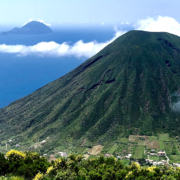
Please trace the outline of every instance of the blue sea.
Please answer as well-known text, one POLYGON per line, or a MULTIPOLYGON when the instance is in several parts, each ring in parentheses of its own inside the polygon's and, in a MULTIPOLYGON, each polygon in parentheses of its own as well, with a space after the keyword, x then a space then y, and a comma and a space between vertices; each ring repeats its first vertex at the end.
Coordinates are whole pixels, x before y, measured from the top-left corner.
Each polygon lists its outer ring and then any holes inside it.
MULTIPOLYGON (((85 61, 87 58, 84 57, 78 58, 74 56, 54 57, 48 56, 49 57, 44 56, 40 57, 35 55, 21 56, 17 56, 17 54, 4 53, 0 53, 0 108, 7 106, 8 104, 31 93, 37 89, 58 78, 62 76, 70 71, 85 61)), ((108 41, 113 38, 115 32, 113 26, 88 26, 80 27, 70 26, 68 27, 64 27, 53 29, 53 34, 39 35, 0 35, 0 44, 13 45, 22 45, 31 46, 41 42, 48 42, 53 41, 60 44, 66 42, 69 44, 73 44, 79 40, 83 40, 83 42, 92 42, 90 41, 104 42, 108 41)), ((127 31, 133 28, 130 26, 121 26, 119 30, 125 30, 127 31)))

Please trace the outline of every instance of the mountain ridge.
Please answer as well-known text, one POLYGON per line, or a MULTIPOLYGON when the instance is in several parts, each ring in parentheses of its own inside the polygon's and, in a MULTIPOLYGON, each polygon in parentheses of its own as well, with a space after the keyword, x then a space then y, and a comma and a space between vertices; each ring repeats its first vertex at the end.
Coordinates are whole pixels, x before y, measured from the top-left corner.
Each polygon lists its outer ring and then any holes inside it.
POLYGON ((20 34, 18 35, 27 34, 48 34, 53 32, 48 26, 43 23, 36 21, 32 21, 26 24, 22 27, 20 28, 16 27, 11 30, 6 32, 2 32, 1 34, 3 35, 14 34, 20 34))
POLYGON ((173 106, 179 102, 180 76, 180 37, 166 33, 153 33, 142 31, 131 31, 118 38, 94 56, 64 76, 50 83, 31 94, 12 103, 8 106, 0 110, 0 123, 1 131, 0 136, 3 141, 11 137, 19 138, 23 142, 28 141, 29 144, 33 142, 38 138, 42 140, 49 136, 53 139, 50 145, 49 149, 54 148, 62 144, 80 145, 84 139, 87 139, 84 146, 89 146, 94 143, 105 144, 120 137, 127 137, 131 134, 138 128, 139 134, 144 135, 154 135, 160 132, 166 132, 173 136, 180 134, 180 128, 178 125, 180 121, 179 112, 173 109, 173 106))

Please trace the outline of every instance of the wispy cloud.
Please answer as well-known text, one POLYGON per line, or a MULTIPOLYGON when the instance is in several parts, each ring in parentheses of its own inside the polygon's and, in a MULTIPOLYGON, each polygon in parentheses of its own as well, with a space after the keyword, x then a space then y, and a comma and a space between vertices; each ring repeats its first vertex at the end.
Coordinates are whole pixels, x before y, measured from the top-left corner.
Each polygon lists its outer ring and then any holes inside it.
POLYGON ((99 43, 95 41, 85 43, 81 40, 72 45, 70 45, 66 42, 59 44, 53 41, 49 42, 41 42, 37 44, 32 46, 18 45, 8 45, 4 44, 0 45, 0 52, 9 53, 15 53, 19 56, 35 55, 42 56, 46 55, 47 56, 69 56, 84 57, 88 58, 94 55, 101 50, 106 46, 115 40, 115 39, 126 32, 122 31, 118 31, 116 28, 115 30, 116 32, 113 38, 109 41, 103 43, 99 43))
MULTIPOLYGON (((114 37, 110 40, 106 42, 102 43, 95 41, 84 43, 83 40, 78 41, 72 45, 70 45, 66 42, 59 44, 55 42, 51 41, 52 42, 41 42, 37 44, 32 46, 18 45, 11 45, 1 44, 0 47, 0 52, 9 53, 15 53, 19 56, 35 55, 42 56, 46 55, 47 56, 69 56, 84 57, 88 58, 94 55, 104 48, 106 46, 112 42, 118 37, 127 32, 123 31, 119 31, 116 27, 114 37)), ((178 22, 174 19, 170 17, 164 17, 160 16, 156 18, 154 18, 150 17, 139 21, 138 22, 134 28, 137 30, 141 30, 157 32, 168 32, 180 36, 180 23, 178 22)), ((123 24, 127 24, 127 21, 126 23, 123 24)), ((32 21, 32 19, 29 20, 32 21)))

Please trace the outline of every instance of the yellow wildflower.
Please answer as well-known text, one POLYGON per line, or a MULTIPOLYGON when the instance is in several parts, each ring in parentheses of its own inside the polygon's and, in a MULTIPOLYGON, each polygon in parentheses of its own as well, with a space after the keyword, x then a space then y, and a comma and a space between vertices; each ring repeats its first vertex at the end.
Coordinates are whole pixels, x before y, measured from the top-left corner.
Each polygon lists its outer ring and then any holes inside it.
POLYGON ((6 155, 8 157, 12 156, 20 158, 25 158, 26 155, 24 155, 26 154, 20 151, 15 150, 11 150, 7 152, 6 155))
POLYGON ((154 166, 150 166, 152 167, 148 167, 147 170, 150 170, 148 171, 153 172, 156 167, 154 166))
POLYGON ((138 163, 134 162, 133 162, 130 167, 132 169, 133 168, 134 170, 134 168, 138 170, 138 171, 141 170, 141 167, 138 163))
POLYGON ((51 171, 52 170, 54 169, 53 166, 51 166, 47 169, 46 174, 49 174, 51 171))
POLYGON ((78 162, 80 162, 83 158, 83 156, 82 155, 78 155, 75 160, 78 162))
POLYGON ((130 176, 132 173, 132 171, 128 171, 130 172, 127 174, 125 178, 129 178, 127 177, 130 176))
POLYGON ((60 159, 56 159, 55 162, 54 166, 57 170, 58 169, 60 168, 62 164, 62 160, 60 159))
POLYGON ((41 180, 43 178, 43 174, 39 173, 38 173, 33 180, 41 180))
POLYGON ((38 155, 38 153, 34 152, 30 152, 29 155, 31 158, 37 157, 38 155))

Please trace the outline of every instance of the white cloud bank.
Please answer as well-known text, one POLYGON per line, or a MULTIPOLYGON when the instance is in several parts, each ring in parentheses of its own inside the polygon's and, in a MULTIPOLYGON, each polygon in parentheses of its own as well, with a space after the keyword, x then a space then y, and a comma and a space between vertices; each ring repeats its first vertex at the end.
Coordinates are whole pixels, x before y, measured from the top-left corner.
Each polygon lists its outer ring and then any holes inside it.
MULTIPOLYGON (((0 52, 11 53, 15 53, 19 56, 35 55, 42 56, 46 55, 47 56, 69 56, 84 57, 88 58, 94 55, 117 38, 118 37, 125 33, 125 31, 119 31, 115 28, 115 36, 109 41, 103 43, 99 43, 95 41, 85 43, 81 40, 72 45, 69 45, 69 44, 65 42, 61 44, 52 41, 50 42, 41 42, 37 44, 32 46, 16 45, 11 45, 1 44, 0 47, 0 52)), ((160 16, 156 18, 154 18, 150 17, 146 19, 138 21, 137 25, 135 27, 136 30, 141 30, 155 32, 167 32, 180 36, 180 23, 178 22, 174 19, 170 17, 164 17, 160 16)), ((44 23, 44 22, 39 20, 39 21, 44 23)), ((32 21, 32 19, 29 20, 32 21)))
POLYGON ((138 22, 136 26, 137 31, 138 30, 141 30, 153 32, 166 32, 180 36, 180 23, 174 19, 175 18, 164 16, 166 17, 158 16, 159 17, 155 18, 150 17, 146 19, 138 21, 138 22))
POLYGON ((84 57, 88 58, 94 55, 106 46, 115 40, 116 38, 125 33, 126 32, 120 31, 116 31, 115 35, 111 40, 104 43, 99 43, 95 41, 85 43, 81 40, 72 45, 67 45, 69 44, 65 42, 61 44, 59 44, 53 41, 49 42, 42 42, 32 46, 18 45, 8 45, 4 44, 0 45, 0 52, 9 53, 17 53, 18 56, 37 55, 42 56, 46 55, 47 56, 69 56, 84 57))

